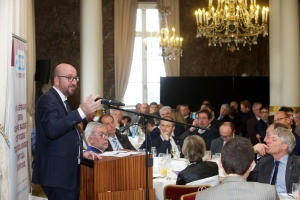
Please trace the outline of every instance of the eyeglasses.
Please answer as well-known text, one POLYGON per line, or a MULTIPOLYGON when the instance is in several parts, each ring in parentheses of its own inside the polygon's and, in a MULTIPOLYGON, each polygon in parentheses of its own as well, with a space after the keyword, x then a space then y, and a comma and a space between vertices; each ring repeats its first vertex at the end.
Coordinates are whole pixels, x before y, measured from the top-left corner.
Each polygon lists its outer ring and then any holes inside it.
POLYGON ((274 121, 274 122, 278 122, 282 120, 282 119, 289 118, 287 117, 282 117, 284 118, 279 118, 275 120, 274 121))
POLYGON ((104 136, 109 137, 109 134, 105 133, 100 133, 102 134, 94 134, 91 136, 98 136, 102 138, 104 138, 106 137, 104 136))
POLYGON ((200 120, 206 120, 209 119, 205 117, 201 118, 200 117, 195 119, 200 120))
POLYGON ((223 135, 219 136, 223 139, 228 139, 232 137, 232 135, 228 136, 221 136, 223 135))
POLYGON ((58 77, 62 77, 67 78, 69 82, 72 82, 75 78, 76 82, 79 82, 79 77, 65 76, 56 76, 58 77))

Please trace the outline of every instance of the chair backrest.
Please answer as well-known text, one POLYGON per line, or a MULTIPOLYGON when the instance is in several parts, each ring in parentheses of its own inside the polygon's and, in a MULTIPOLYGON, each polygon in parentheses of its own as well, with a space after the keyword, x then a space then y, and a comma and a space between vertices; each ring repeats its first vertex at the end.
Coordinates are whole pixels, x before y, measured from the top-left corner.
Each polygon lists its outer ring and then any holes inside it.
POLYGON ((180 197, 185 194, 189 194, 189 193, 201 191, 207 188, 210 188, 211 186, 207 184, 193 185, 192 186, 180 185, 168 184, 170 185, 166 185, 164 189, 164 200, 170 199, 171 200, 180 200, 180 197))
POLYGON ((195 200, 196 196, 198 192, 194 192, 192 193, 186 194, 181 196, 180 200, 195 200))
POLYGON ((208 184, 212 186, 214 186, 218 184, 219 184, 219 176, 217 175, 215 176, 213 176, 206 178, 194 181, 186 184, 186 185, 190 186, 191 185, 193 185, 208 184))

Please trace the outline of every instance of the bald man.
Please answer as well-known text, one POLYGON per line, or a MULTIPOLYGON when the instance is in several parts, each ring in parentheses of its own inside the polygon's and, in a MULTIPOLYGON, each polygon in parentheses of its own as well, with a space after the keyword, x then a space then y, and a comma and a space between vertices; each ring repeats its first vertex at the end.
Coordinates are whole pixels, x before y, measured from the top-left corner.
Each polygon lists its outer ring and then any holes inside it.
POLYGON ((37 103, 35 112, 36 130, 36 136, 35 161, 32 180, 33 184, 40 184, 49 200, 79 199, 80 173, 80 162, 82 158, 101 159, 101 157, 91 151, 82 152, 82 138, 76 127, 87 115, 96 111, 102 100, 94 101, 99 95, 94 96, 90 95, 81 103, 81 107, 76 110, 72 111, 66 98, 74 94, 79 80, 76 69, 72 66, 68 64, 60 64, 55 68, 54 73, 53 86, 50 90, 40 97, 37 103))

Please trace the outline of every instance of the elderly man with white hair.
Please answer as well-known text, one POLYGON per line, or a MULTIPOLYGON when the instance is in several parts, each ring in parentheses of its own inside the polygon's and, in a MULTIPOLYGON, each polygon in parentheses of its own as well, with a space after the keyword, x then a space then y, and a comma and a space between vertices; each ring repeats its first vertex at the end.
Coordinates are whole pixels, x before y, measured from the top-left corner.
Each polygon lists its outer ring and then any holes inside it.
MULTIPOLYGON (((267 146, 266 152, 272 156, 265 156, 261 158, 253 170, 248 178, 249 181, 254 181, 262 183, 268 183, 275 186, 278 193, 292 193, 292 183, 298 183, 300 172, 300 157, 292 154, 292 152, 296 144, 294 135, 287 128, 277 127, 265 138, 267 146)), ((274 125, 270 125, 268 129, 272 129, 274 125)))
POLYGON ((218 118, 216 119, 223 122, 229 122, 231 121, 228 115, 229 109, 229 105, 227 104, 222 104, 220 109, 220 113, 218 118))
POLYGON ((97 122, 91 122, 87 125, 85 133, 86 140, 88 143, 87 151, 92 151, 96 153, 103 153, 108 147, 108 139, 109 135, 108 135, 106 127, 101 123, 97 122))

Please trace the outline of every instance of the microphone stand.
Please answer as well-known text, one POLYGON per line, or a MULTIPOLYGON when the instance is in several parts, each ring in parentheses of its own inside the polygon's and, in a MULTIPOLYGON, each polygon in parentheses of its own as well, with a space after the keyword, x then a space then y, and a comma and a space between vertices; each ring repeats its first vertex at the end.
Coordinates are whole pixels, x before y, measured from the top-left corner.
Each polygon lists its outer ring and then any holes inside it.
POLYGON ((210 130, 209 128, 201 127, 190 124, 184 123, 179 122, 167 119, 162 118, 147 114, 141 113, 136 112, 119 108, 118 107, 114 107, 111 105, 107 106, 111 109, 121 110, 122 111, 134 114, 141 117, 143 120, 143 126, 145 130, 145 158, 146 176, 146 190, 145 197, 146 195, 146 200, 149 200, 149 195, 148 176, 148 167, 152 167, 153 165, 153 158, 150 157, 150 154, 148 154, 148 146, 147 137, 149 133, 148 132, 147 127, 148 119, 153 118, 157 119, 171 122, 183 125, 185 125, 201 129, 206 130, 210 130))

